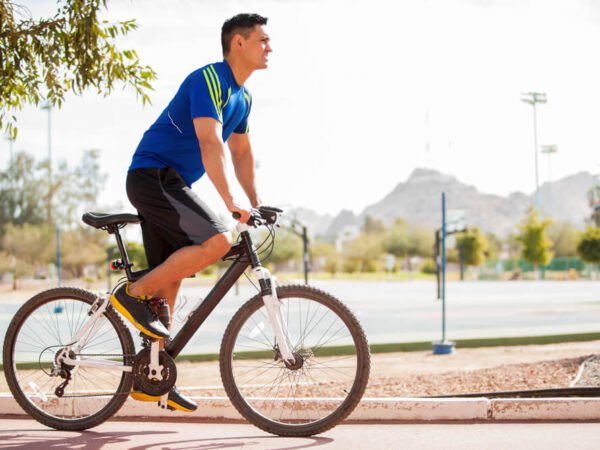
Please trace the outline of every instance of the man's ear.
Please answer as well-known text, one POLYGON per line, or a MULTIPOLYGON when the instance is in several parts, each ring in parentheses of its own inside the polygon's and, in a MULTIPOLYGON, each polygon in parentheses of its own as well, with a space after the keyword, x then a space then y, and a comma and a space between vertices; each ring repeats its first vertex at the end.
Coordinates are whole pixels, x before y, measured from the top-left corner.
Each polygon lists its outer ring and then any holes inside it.
POLYGON ((237 34, 233 36, 232 42, 233 46, 238 47, 242 47, 243 43, 243 37, 239 34, 237 34))

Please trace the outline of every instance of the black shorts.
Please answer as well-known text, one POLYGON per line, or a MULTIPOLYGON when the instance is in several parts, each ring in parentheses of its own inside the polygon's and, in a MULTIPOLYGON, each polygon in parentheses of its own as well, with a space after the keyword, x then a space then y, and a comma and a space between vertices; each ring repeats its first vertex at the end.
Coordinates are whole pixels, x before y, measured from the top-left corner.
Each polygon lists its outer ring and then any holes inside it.
POLYGON ((135 169, 129 172, 127 176, 126 187, 128 198, 143 219, 142 230, 144 245, 149 267, 153 268, 161 264, 175 251, 186 246, 203 243, 213 236, 229 231, 225 226, 198 196, 186 184, 176 170, 170 167, 160 169, 153 168, 143 169, 135 169))

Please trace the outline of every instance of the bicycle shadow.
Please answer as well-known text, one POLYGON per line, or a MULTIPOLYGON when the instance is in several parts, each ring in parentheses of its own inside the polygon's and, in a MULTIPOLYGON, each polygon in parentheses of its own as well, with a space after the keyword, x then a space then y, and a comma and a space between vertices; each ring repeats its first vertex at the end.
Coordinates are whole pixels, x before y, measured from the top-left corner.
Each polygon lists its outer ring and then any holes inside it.
POLYGON ((40 433, 40 430, 30 429, 32 430, 16 430, 12 432, 0 432, 0 447, 4 450, 10 450, 25 449, 30 450, 75 449, 98 450, 119 444, 121 448, 127 448, 131 450, 180 450, 195 449, 212 450, 232 448, 250 448, 255 447, 264 448, 265 443, 271 450, 293 450, 321 446, 335 441, 331 438, 319 437, 294 438, 283 438, 275 436, 253 436, 219 437, 192 439, 177 439, 167 440, 166 434, 178 434, 177 431, 101 432, 90 431, 78 432, 67 432, 68 436, 63 432, 53 431, 40 433), (151 444, 144 444, 135 446, 136 437, 142 436, 146 438, 151 435, 161 435, 151 444), (294 439, 287 446, 285 440, 294 439), (52 437, 53 433, 60 433, 60 436, 52 437))

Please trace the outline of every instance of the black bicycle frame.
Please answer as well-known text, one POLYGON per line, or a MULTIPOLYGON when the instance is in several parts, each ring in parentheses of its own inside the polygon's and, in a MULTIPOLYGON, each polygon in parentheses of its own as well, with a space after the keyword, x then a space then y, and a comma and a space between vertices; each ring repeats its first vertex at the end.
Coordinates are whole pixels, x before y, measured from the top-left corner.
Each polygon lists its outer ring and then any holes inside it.
POLYGON ((192 313, 184 325, 174 338, 166 345, 165 350, 172 358, 176 358, 189 341, 211 313, 243 273, 251 264, 247 261, 242 262, 238 260, 233 263, 197 308, 192 313))
POLYGON ((233 246, 227 256, 233 255, 237 255, 237 259, 232 264, 201 303, 191 314, 186 322, 174 338, 166 344, 165 350, 172 358, 176 358, 201 326, 207 318, 249 266, 255 267, 259 267, 261 264, 248 231, 241 232, 241 243, 233 246))

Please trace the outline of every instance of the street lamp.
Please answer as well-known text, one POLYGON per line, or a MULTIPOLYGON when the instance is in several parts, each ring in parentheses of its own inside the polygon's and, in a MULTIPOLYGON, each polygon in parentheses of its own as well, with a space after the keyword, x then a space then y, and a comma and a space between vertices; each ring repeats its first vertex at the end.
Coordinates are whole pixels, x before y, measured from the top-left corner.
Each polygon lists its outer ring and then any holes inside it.
MULTIPOLYGON (((47 123, 48 139, 47 143, 48 147, 48 177, 47 218, 49 224, 52 224, 52 157, 51 134, 51 116, 52 106, 51 102, 48 100, 43 103, 41 108, 47 111, 47 123)), ((55 229, 56 231, 56 260, 57 280, 58 286, 61 286, 61 263, 60 240, 60 229, 57 221, 55 229)))
POLYGON ((558 150, 556 145, 542 145, 541 148, 541 153, 549 155, 548 156, 548 179, 550 183, 552 181, 551 174, 551 156, 552 154, 557 152, 558 150))
POLYGON ((534 145, 535 167, 535 205, 536 209, 539 209, 539 189, 538 166, 537 133, 537 126, 536 103, 547 103, 547 98, 545 93, 533 92, 529 92, 527 93, 522 93, 521 101, 532 105, 533 109, 534 138, 534 145))
POLYGON ((541 145, 541 153, 548 155, 548 213, 551 214, 552 210, 552 188, 551 184, 552 180, 551 173, 551 155, 557 152, 558 150, 556 145, 541 145))

